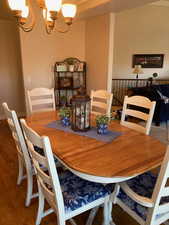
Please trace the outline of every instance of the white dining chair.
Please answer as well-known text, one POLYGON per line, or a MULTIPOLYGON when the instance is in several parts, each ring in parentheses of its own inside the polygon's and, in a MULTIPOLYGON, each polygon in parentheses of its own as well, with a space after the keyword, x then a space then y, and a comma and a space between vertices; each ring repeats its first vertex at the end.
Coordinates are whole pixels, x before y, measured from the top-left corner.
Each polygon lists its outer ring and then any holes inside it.
POLYGON ((109 117, 111 116, 111 108, 112 104, 113 94, 108 92, 109 91, 103 90, 98 90, 96 91, 92 90, 91 93, 91 112, 94 114, 98 115, 105 114, 109 117))
POLYGON ((28 102, 29 106, 29 110, 31 114, 37 112, 50 111, 55 110, 55 100, 54 89, 42 88, 35 88, 31 90, 28 90, 27 93, 28 102))
POLYGON ((116 192, 112 197, 112 202, 118 205, 141 225, 159 225, 163 223, 165 224, 169 224, 168 222, 164 222, 169 219, 169 187, 167 183, 169 176, 169 146, 168 146, 159 174, 157 176, 150 172, 145 173, 141 175, 126 182, 123 182, 116 185, 116 192))
POLYGON ((125 96, 124 100, 122 113, 121 120, 121 125, 122 125, 135 130, 147 134, 145 135, 149 135, 153 117, 156 103, 155 101, 151 101, 147 98, 142 96, 130 96, 132 97, 125 96), (126 119, 128 116, 136 118, 144 122, 142 126, 142 123, 136 123, 132 121, 127 121, 126 119))
POLYGON ((29 128, 24 120, 21 120, 22 127, 24 131, 26 137, 28 148, 33 160, 34 166, 36 170, 39 190, 39 203, 38 214, 37 218, 36 225, 39 225, 43 217, 54 211, 57 216, 57 225, 65 225, 67 220, 71 220, 70 221, 72 225, 76 225, 75 221, 72 218, 88 210, 92 209, 86 224, 91 225, 95 215, 95 213, 100 205, 104 204, 104 225, 108 225, 108 201, 110 196, 110 192, 104 185, 97 183, 87 181, 82 179, 74 174, 68 170, 63 171, 58 177, 58 172, 55 165, 49 138, 45 136, 39 136, 36 132, 29 128), (34 149, 35 145, 39 147, 44 149, 45 155, 43 156, 37 153, 34 149), (44 202, 45 198, 49 204, 51 208, 47 211, 44 212, 44 202), (42 165, 49 170, 45 173, 42 169, 41 171, 40 165, 42 165))
POLYGON ((37 193, 33 194, 33 176, 34 172, 31 161, 25 141, 19 122, 15 111, 9 109, 7 103, 3 103, 2 105, 6 116, 7 121, 9 125, 10 129, 12 133, 12 136, 15 142, 17 151, 19 167, 19 172, 17 182, 18 185, 20 185, 23 179, 27 178, 27 193, 25 205, 26 206, 28 207, 30 205, 31 199, 37 197, 38 195, 37 193), (26 169, 26 175, 24 175, 24 169, 26 169))

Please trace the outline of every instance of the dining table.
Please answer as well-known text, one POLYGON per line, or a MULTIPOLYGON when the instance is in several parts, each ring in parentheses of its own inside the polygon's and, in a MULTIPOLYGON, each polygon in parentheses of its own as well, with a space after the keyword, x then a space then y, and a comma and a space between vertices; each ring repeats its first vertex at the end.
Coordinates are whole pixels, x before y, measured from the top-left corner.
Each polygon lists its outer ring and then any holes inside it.
MULTIPOLYGON (((58 111, 52 111, 48 112, 44 112, 32 114, 26 118, 28 125, 40 135, 49 137, 53 153, 58 160, 67 168, 77 175, 84 179, 91 181, 105 184, 110 183, 118 183, 127 180, 160 166, 166 150, 166 146, 158 140, 151 136, 146 135, 126 127, 122 126, 118 120, 114 120, 110 122, 108 129, 112 131, 119 132, 120 135, 111 141, 107 142, 93 138, 81 135, 75 132, 67 132, 64 130, 49 127, 48 124, 53 123, 59 120, 58 111)), ((91 116, 92 126, 96 126, 94 116, 91 116)))

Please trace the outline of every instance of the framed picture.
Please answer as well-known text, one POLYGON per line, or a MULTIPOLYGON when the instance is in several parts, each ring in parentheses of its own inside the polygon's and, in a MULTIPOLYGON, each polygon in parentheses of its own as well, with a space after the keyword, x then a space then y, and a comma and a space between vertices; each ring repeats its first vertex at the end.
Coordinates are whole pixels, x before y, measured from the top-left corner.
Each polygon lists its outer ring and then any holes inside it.
POLYGON ((142 68, 162 68, 163 66, 164 54, 137 54, 133 55, 133 64, 132 62, 133 69, 135 65, 141 65, 142 68))
POLYGON ((72 77, 60 77, 59 80, 59 88, 63 89, 61 88, 65 89, 64 88, 66 89, 67 88, 72 88, 73 82, 72 77))

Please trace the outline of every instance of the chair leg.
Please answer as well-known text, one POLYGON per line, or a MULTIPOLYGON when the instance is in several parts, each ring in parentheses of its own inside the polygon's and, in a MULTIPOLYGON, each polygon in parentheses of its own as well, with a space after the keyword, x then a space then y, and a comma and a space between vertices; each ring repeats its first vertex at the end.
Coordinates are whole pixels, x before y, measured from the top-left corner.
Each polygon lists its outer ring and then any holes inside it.
POLYGON ((69 218, 70 223, 73 225, 77 225, 75 221, 73 221, 75 220, 71 218, 70 220, 69 218))
POLYGON ((112 204, 113 204, 110 200, 108 204, 109 216, 109 224, 111 225, 115 225, 114 221, 113 223, 112 212, 112 204))
POLYGON ((92 225, 94 219, 97 212, 99 208, 99 206, 94 208, 90 211, 90 212, 89 216, 87 220, 86 225, 92 225))
POLYGON ((104 210, 102 211, 104 211, 103 216, 104 214, 104 218, 103 225, 109 225, 110 224, 109 217, 109 205, 108 207, 109 203, 108 205, 108 200, 105 200, 104 206, 104 210))
POLYGON ((40 186, 39 188, 39 184, 38 184, 39 198, 39 203, 37 216, 36 221, 36 225, 39 225, 40 224, 43 217, 44 211, 44 200, 45 200, 42 192, 40 186))
POLYGON ((19 171, 17 181, 17 185, 20 185, 22 181, 23 177, 24 167, 22 159, 19 157, 18 157, 19 171))
POLYGON ((27 193, 25 205, 27 208, 29 206, 31 201, 33 188, 33 176, 30 170, 28 173, 27 171, 27 193))

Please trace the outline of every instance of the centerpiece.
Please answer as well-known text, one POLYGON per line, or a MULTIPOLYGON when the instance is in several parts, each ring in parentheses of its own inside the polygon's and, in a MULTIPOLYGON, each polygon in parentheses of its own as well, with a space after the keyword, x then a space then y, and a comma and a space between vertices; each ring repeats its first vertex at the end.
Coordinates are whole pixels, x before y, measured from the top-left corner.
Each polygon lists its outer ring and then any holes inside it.
POLYGON ((72 130, 77 131, 86 131, 90 129, 90 98, 87 94, 86 96, 85 90, 82 86, 77 92, 77 95, 74 95, 71 100, 72 106, 72 115, 71 126, 72 130))
POLYGON ((59 112, 59 116, 62 124, 64 126, 69 126, 70 124, 71 110, 69 107, 64 107, 60 108, 59 112))

